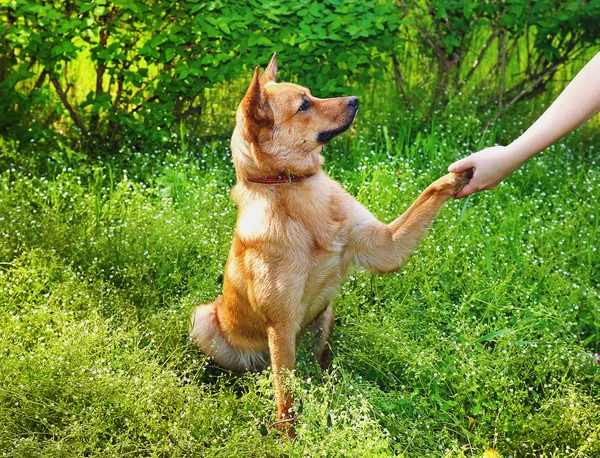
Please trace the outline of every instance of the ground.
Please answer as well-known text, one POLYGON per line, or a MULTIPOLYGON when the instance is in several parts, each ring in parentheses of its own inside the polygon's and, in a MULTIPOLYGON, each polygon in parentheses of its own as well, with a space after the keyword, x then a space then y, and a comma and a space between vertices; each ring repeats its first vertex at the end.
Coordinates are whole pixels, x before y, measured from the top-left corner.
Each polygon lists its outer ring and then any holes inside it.
MULTIPOLYGON (((301 346, 293 384, 299 413, 297 441, 292 444, 271 427, 275 411, 270 373, 237 375, 216 367, 190 345, 186 335, 187 318, 194 303, 212 301, 218 294, 237 212, 228 194, 235 178, 225 140, 188 139, 181 150, 146 152, 122 151, 118 157, 88 158, 67 148, 2 142, 0 158, 0 399, 0 454, 13 457, 138 456, 348 456, 480 456, 487 450, 496 450, 504 456, 598 456, 600 452, 600 366, 592 355, 600 351, 600 261, 598 229, 600 214, 600 163, 597 127, 580 129, 525 165, 495 190, 448 203, 417 251, 399 272, 384 277, 357 272, 348 277, 335 304, 336 326, 332 343, 333 367, 324 374, 311 362, 309 341, 301 346)), ((445 116, 416 133, 408 122, 387 122, 359 116, 359 127, 325 148, 326 170, 382 220, 392 221, 456 158, 521 131, 523 122, 505 118, 488 136, 476 116, 445 116)))

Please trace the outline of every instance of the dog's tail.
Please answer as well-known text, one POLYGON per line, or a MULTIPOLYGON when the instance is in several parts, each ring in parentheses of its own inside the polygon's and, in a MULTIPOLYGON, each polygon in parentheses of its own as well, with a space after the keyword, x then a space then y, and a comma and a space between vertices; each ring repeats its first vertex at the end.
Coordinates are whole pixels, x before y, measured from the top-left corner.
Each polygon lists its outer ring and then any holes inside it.
POLYGON ((266 369, 270 360, 268 351, 251 351, 235 348, 228 342, 219 327, 216 315, 216 305, 222 299, 220 297, 212 303, 208 304, 199 305, 194 308, 191 314, 188 332, 193 342, 199 349, 203 353, 211 358, 220 366, 224 368, 240 372, 247 371, 253 371, 257 372, 266 369))

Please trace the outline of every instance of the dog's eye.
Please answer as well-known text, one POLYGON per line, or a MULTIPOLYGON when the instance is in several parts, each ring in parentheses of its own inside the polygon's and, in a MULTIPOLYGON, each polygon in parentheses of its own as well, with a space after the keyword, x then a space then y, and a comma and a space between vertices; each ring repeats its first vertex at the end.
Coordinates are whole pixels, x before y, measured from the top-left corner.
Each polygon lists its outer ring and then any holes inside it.
POLYGON ((305 98, 300 106, 298 111, 307 111, 311 106, 309 99, 305 98))

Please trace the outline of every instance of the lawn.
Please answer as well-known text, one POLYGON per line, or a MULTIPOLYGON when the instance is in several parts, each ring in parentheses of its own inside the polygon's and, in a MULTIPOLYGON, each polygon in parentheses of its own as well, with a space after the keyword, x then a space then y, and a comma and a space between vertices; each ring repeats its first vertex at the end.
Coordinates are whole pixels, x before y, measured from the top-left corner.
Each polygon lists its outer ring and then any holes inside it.
MULTIPOLYGON (((399 272, 384 277, 356 271, 347 279, 335 303, 336 325, 332 342, 334 357, 330 372, 322 373, 310 360, 310 341, 301 344, 293 384, 299 415, 296 440, 293 444, 272 427, 275 410, 270 372, 240 375, 219 369, 192 347, 185 333, 192 305, 213 300, 220 292, 223 270, 237 215, 228 193, 235 180, 226 138, 202 139, 188 134, 177 148, 138 152, 124 148, 118 157, 91 158, 65 147, 0 143, 0 454, 7 457, 184 457, 323 456, 478 457, 494 448, 504 457, 600 457, 600 366, 592 355, 600 352, 600 136, 597 123, 583 127, 529 162, 495 190, 448 203, 415 253, 399 272)), ((439 114, 424 128, 407 113, 401 117, 359 113, 357 127, 325 148, 326 170, 386 223, 398 216, 452 161, 492 142, 508 142, 524 129, 542 107, 522 105, 520 115, 507 115, 483 138, 483 125, 468 107, 452 115, 439 114)))

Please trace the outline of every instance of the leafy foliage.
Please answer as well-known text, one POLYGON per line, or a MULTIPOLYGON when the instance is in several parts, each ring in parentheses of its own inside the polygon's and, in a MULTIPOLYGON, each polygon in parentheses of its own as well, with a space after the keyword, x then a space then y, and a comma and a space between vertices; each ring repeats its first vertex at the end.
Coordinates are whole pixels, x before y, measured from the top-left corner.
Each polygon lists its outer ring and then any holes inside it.
MULTIPOLYGON (((543 0, 532 2, 526 0, 492 1, 478 2, 470 0, 449 1, 445 0, 417 0, 402 3, 399 8, 410 20, 399 28, 399 38, 415 43, 418 48, 416 55, 426 60, 419 65, 423 77, 415 79, 418 83, 426 85, 427 93, 417 92, 418 97, 425 98, 430 108, 429 114, 440 105, 444 106, 452 96, 468 88, 469 82, 478 93, 483 88, 492 86, 497 94, 500 114, 523 97, 537 93, 544 89, 558 71, 600 43, 600 31, 597 26, 600 21, 600 1, 570 0, 565 1, 543 0), (430 72, 423 72, 423 68, 428 65, 430 72), (510 102, 503 106, 504 99, 510 102)), ((412 87, 404 69, 411 60, 409 55, 402 51, 393 59, 397 83, 406 101, 414 105, 418 103, 418 98, 410 96, 412 87)), ((409 47, 410 53, 415 53, 414 47, 409 47)))
POLYGON ((11 114, 1 119, 0 129, 6 131, 20 125, 30 127, 34 120, 46 126, 62 122, 67 115, 80 133, 80 139, 115 144, 120 134, 159 141, 168 138, 163 131, 187 116, 200 113, 203 106, 202 89, 236 78, 241 73, 266 62, 274 51, 281 53, 290 74, 302 74, 305 82, 319 86, 324 94, 338 93, 344 88, 348 77, 355 78, 362 72, 375 68, 383 55, 393 50, 393 32, 398 26, 398 17, 389 14, 393 7, 390 2, 372 1, 272 1, 267 4, 259 1, 177 1, 166 0, 74 1, 37 2, 22 0, 12 0, 0 10, 5 19, 0 34, 4 43, 4 53, 0 58, 0 109, 11 114))
POLYGON ((190 115, 199 115, 209 103, 205 90, 221 83, 247 84, 243 75, 257 65, 264 65, 273 52, 280 52, 284 79, 300 78, 324 96, 341 94, 352 83, 388 93, 392 74, 403 102, 431 115, 435 109, 446 105, 452 96, 473 90, 499 94, 497 117, 517 101, 543 89, 556 73, 599 42, 600 5, 596 0, 540 1, 476 2, 469 0, 412 0, 398 4, 390 0, 349 1, 275 0, 268 2, 227 0, 178 2, 170 0, 69 1, 37 2, 29 0, 13 0, 0 6, 2 50, 0 56, 0 109, 9 114, 0 120, 0 130, 23 140, 44 132, 41 128, 53 127, 68 132, 81 149, 116 147, 125 137, 131 145, 142 140, 153 146, 170 140, 174 125, 190 115))

